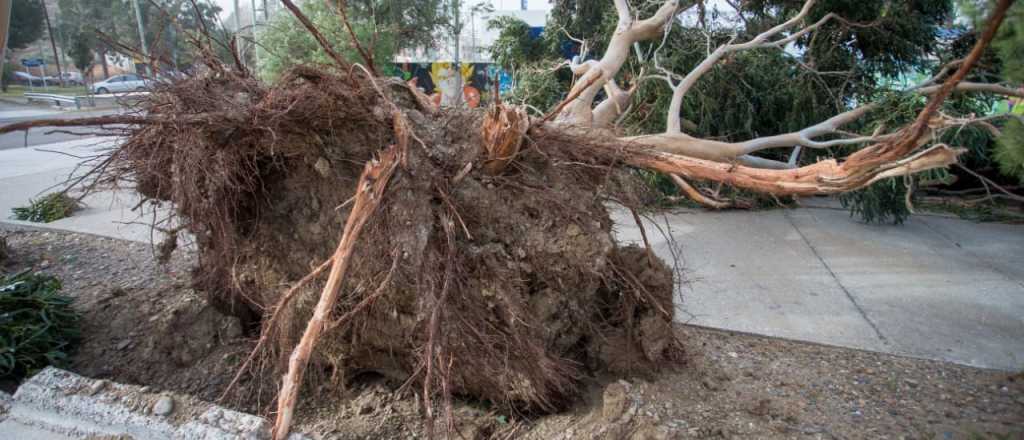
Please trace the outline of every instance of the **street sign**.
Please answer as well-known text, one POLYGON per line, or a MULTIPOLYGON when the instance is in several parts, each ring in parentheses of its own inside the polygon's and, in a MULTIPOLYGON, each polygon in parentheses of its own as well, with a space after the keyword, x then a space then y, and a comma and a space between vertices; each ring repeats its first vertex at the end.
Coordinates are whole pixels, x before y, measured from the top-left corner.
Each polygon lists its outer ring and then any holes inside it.
POLYGON ((34 67, 43 66, 47 63, 41 58, 36 58, 32 59, 22 59, 21 64, 26 67, 34 67))

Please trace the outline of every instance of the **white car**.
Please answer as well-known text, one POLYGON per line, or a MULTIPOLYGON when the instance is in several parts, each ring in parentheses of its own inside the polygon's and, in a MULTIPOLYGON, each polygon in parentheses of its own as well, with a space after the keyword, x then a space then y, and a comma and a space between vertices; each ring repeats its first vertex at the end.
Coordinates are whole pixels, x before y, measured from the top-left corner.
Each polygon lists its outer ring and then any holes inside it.
POLYGON ((80 85, 84 84, 84 80, 82 74, 77 72, 63 72, 61 76, 67 84, 80 85))
POLYGON ((144 79, 137 75, 133 74, 123 74, 114 76, 102 81, 94 83, 90 87, 90 91, 95 94, 103 94, 129 92, 141 91, 145 91, 149 85, 149 81, 144 79))

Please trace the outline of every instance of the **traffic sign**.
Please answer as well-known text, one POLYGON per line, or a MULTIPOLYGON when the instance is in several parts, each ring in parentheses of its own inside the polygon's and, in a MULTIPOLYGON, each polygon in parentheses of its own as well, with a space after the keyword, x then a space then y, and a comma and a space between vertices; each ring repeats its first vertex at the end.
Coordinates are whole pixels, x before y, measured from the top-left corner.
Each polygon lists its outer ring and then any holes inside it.
POLYGON ((33 59, 22 59, 21 64, 26 67, 33 67, 44 66, 46 65, 45 61, 41 58, 35 58, 33 59))

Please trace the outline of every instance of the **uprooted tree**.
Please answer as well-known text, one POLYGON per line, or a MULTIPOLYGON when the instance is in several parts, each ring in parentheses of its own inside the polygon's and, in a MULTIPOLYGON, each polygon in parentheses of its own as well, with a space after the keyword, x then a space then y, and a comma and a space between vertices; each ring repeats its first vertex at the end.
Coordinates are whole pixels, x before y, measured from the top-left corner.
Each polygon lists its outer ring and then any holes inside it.
MULTIPOLYGON (((485 111, 435 108, 421 92, 400 81, 382 78, 369 65, 348 63, 289 0, 282 0, 333 61, 333 66, 293 68, 272 85, 261 83, 236 56, 230 64, 216 60, 212 46, 236 47, 198 33, 190 37, 209 70, 182 81, 158 85, 141 106, 145 114, 19 123, 0 128, 0 133, 40 126, 123 124, 121 143, 80 180, 90 186, 129 183, 150 202, 171 202, 177 223, 195 238, 199 258, 192 281, 217 308, 242 320, 260 339, 226 394, 243 379, 264 380, 251 366, 261 362, 282 374, 274 438, 287 436, 303 383, 373 371, 402 381, 419 394, 426 419, 433 421, 437 409, 450 410, 451 395, 469 395, 519 410, 546 412, 561 409, 574 400, 582 377, 596 370, 626 371, 669 364, 682 347, 672 331, 673 271, 648 248, 618 245, 612 232, 609 202, 635 207, 640 197, 630 178, 630 168, 670 174, 685 189, 691 180, 713 181, 775 195, 835 194, 861 188, 881 179, 955 164, 961 150, 933 142, 940 131, 965 123, 942 115, 937 109, 953 91, 995 87, 962 82, 1000 26, 1012 0, 1000 0, 972 51, 928 85, 929 103, 911 124, 865 135, 846 136, 839 128, 873 109, 868 103, 796 132, 735 143, 695 138, 680 131, 679 106, 688 89, 728 53, 782 45, 813 32, 833 15, 805 24, 811 0, 795 16, 747 41, 732 41, 714 50, 690 74, 656 73, 671 86, 672 102, 666 133, 620 138, 607 129, 629 104, 630 94, 614 82, 634 43, 661 38, 686 6, 666 0, 653 16, 637 19, 625 0, 615 0, 619 24, 602 58, 571 66, 578 79, 566 99, 543 117, 532 118, 522 109, 497 102, 485 111), (846 158, 787 168, 749 156, 753 152, 778 146, 815 148, 856 142, 868 145, 846 158)), ((696 190, 690 196, 715 203, 696 190)))

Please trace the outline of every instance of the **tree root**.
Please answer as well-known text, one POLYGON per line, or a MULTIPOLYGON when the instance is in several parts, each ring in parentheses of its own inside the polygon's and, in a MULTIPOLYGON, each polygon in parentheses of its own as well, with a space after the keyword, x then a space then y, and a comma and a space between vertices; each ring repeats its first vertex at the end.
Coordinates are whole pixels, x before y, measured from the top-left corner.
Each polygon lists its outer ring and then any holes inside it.
POLYGON ((340 288, 351 259, 355 244, 361 231, 380 203, 387 185, 405 153, 396 146, 392 146, 383 152, 379 159, 368 162, 359 180, 352 210, 347 219, 342 237, 332 258, 333 262, 327 282, 302 337, 290 357, 288 371, 284 378, 278 398, 277 417, 272 431, 274 440, 284 440, 288 436, 304 372, 317 341, 327 325, 329 316, 338 299, 340 288))

